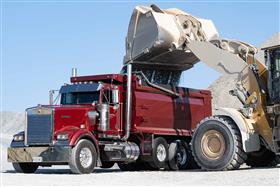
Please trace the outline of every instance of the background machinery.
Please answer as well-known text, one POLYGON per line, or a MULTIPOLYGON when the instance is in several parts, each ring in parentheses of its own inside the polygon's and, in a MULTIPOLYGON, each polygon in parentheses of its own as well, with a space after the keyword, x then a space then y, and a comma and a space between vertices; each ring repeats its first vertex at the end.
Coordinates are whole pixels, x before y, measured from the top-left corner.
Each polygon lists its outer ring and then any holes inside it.
POLYGON ((194 157, 200 167, 207 170, 225 170, 236 169, 244 163, 251 166, 273 166, 277 165, 279 158, 277 155, 280 151, 279 147, 280 143, 279 92, 280 87, 279 76, 279 43, 275 46, 265 48, 266 59, 267 67, 254 57, 257 52, 257 48, 244 42, 233 40, 221 39, 213 23, 209 20, 197 18, 187 13, 177 9, 169 9, 163 10, 154 5, 150 7, 142 6, 137 6, 134 11, 130 21, 126 42, 126 55, 124 59, 125 65, 132 64, 135 71, 140 71, 155 82, 154 75, 162 75, 163 78, 158 78, 159 81, 167 80, 167 74, 177 72, 178 80, 182 71, 191 68, 197 62, 202 61, 212 68, 223 74, 239 76, 235 88, 231 89, 230 94, 237 97, 242 104, 241 109, 227 108, 217 108, 214 115, 206 118, 199 123, 194 131, 191 145, 194 157))

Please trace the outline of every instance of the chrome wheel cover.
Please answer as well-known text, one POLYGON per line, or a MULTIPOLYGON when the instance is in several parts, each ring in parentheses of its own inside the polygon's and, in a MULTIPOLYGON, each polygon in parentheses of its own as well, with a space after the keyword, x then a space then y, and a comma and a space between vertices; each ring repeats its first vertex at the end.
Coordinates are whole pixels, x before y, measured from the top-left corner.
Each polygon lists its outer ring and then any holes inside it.
POLYGON ((86 147, 85 147, 81 149, 79 156, 79 160, 83 168, 87 168, 90 167, 93 161, 93 157, 92 153, 90 149, 86 147))
POLYGON ((156 154, 157 158, 160 162, 164 162, 166 160, 166 156, 167 156, 166 150, 164 146, 165 145, 159 144, 157 148, 156 154))

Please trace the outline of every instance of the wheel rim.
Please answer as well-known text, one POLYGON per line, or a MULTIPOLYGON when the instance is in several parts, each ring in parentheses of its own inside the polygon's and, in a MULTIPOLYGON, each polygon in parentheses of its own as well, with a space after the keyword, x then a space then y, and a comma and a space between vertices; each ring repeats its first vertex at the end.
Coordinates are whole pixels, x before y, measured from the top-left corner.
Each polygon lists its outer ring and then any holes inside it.
POLYGON ((187 159, 187 153, 186 149, 182 146, 179 146, 179 149, 177 153, 177 163, 182 166, 183 165, 186 163, 187 159))
POLYGON ((226 146, 225 145, 225 140, 223 136, 219 131, 213 130, 208 130, 203 136, 201 142, 201 149, 204 156, 211 160, 216 160, 222 157, 225 151, 226 146))
POLYGON ((157 159, 161 162, 165 161, 166 157, 166 150, 164 146, 165 145, 160 144, 159 146, 158 144, 157 151, 157 159))
POLYGON ((83 168, 87 168, 91 166, 90 165, 92 164, 93 157, 92 159, 92 153, 90 149, 86 147, 85 147, 81 149, 79 157, 80 161, 81 164, 83 168))

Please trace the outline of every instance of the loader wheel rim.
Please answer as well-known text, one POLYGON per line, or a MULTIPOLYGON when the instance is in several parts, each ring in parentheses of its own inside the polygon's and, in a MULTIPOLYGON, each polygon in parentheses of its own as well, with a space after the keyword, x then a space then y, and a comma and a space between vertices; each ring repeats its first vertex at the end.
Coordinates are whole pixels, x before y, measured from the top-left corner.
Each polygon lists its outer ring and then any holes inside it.
POLYGON ((83 168, 87 168, 91 166, 93 158, 92 153, 90 149, 86 147, 82 148, 79 155, 79 159, 81 164, 83 168))
POLYGON ((216 160, 220 158, 224 155, 226 147, 225 144, 225 140, 223 136, 219 131, 213 130, 208 130, 210 131, 206 131, 202 137, 201 142, 201 149, 204 156, 208 159, 212 160, 216 160))
POLYGON ((157 154, 156 155, 158 160, 161 162, 165 161, 167 155, 166 150, 164 146, 165 145, 160 144, 159 146, 158 144, 157 150, 157 154))

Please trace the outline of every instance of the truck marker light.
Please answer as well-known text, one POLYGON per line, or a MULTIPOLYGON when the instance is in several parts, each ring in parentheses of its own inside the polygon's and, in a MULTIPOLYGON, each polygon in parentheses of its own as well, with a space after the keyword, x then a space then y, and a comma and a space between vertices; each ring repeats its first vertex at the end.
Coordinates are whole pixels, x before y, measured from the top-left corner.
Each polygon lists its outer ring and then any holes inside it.
POLYGON ((81 124, 80 127, 81 129, 85 129, 85 124, 81 124))
POLYGON ((23 141, 24 140, 24 136, 22 135, 15 135, 13 138, 14 141, 23 141))
POLYGON ((57 136, 57 140, 67 140, 68 138, 68 134, 58 134, 57 136))

